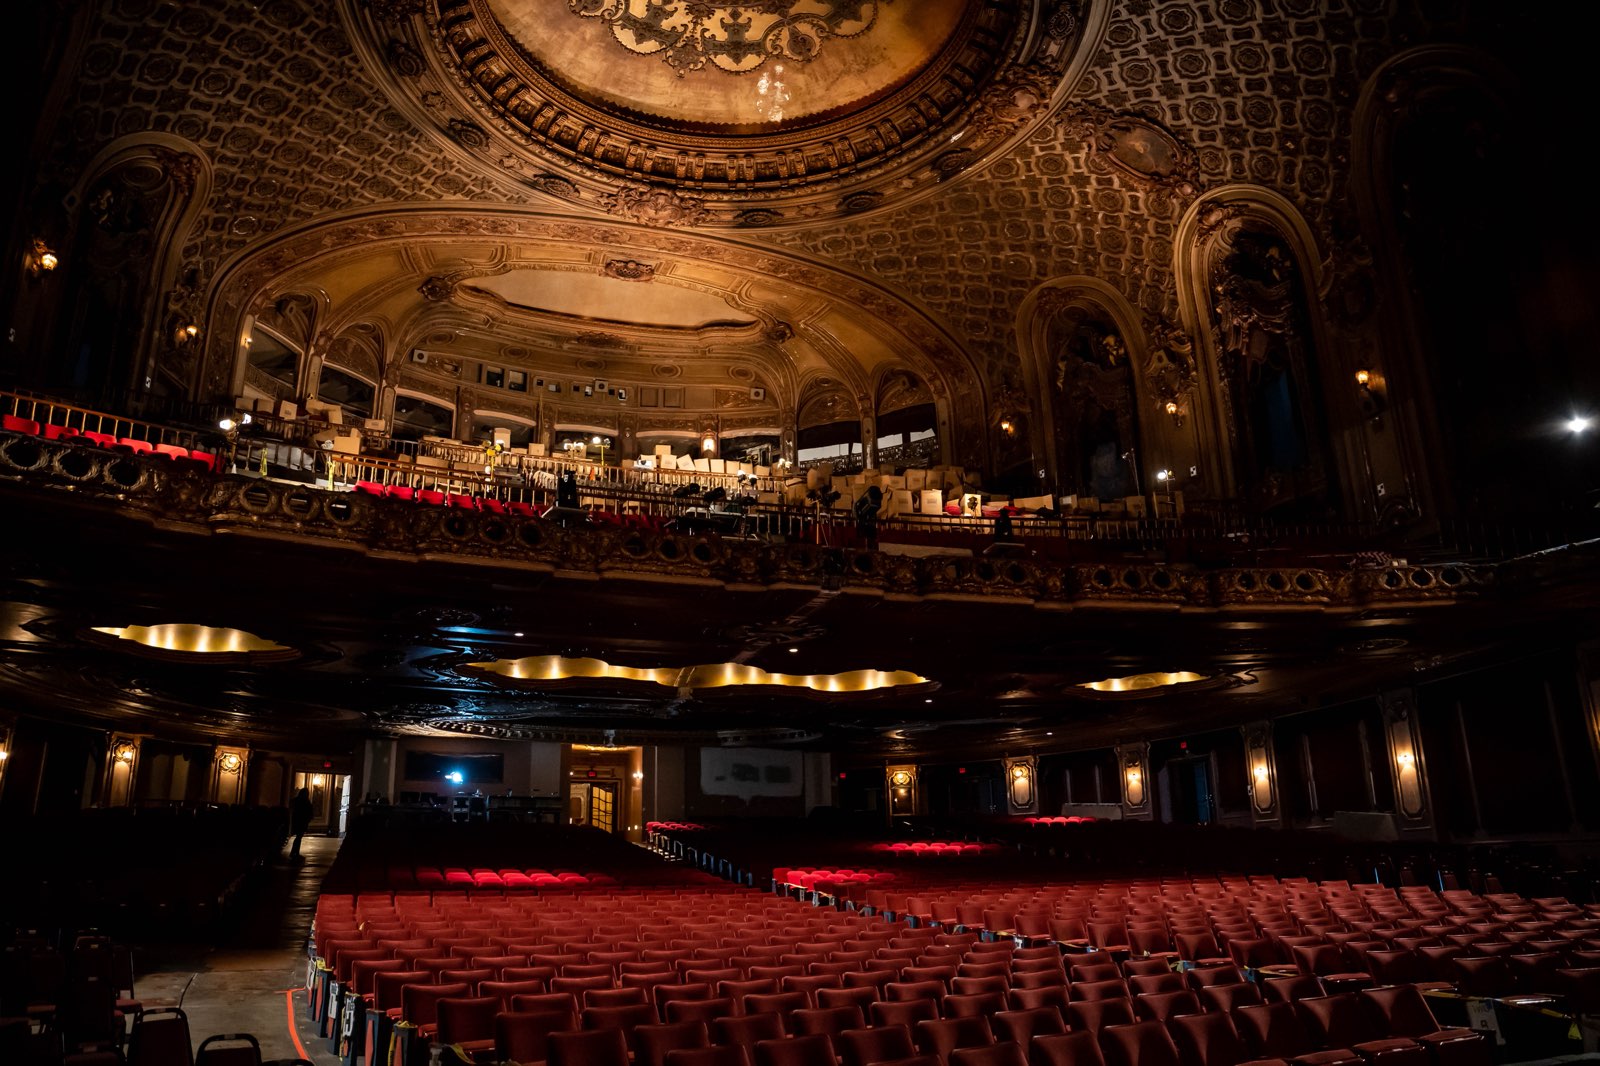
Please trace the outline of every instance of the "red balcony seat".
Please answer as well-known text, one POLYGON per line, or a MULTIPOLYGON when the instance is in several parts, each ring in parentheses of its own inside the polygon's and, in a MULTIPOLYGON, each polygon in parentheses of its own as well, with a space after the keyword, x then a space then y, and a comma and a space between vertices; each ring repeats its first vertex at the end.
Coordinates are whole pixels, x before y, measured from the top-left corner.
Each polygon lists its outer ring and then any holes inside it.
POLYGON ((154 453, 154 446, 147 441, 124 437, 115 439, 115 447, 127 450, 137 454, 149 455, 154 453))
POLYGON ((87 430, 80 433, 79 437, 100 447, 109 448, 116 446, 117 440, 113 435, 87 430))
POLYGON ((21 418, 10 414, 0 416, 0 429, 10 432, 32 435, 38 435, 41 431, 40 423, 34 420, 21 418))
POLYGON ((70 440, 79 436, 79 431, 66 426, 48 423, 43 425, 43 435, 50 440, 70 440))
POLYGON ((476 499, 470 496, 452 493, 445 496, 445 502, 448 507, 467 510, 478 510, 478 503, 476 499))
POLYGON ((199 464, 210 472, 215 472, 218 465, 218 456, 213 453, 192 449, 189 453, 189 460, 199 464))
POLYGON ((405 501, 409 501, 413 499, 413 489, 409 486, 392 484, 384 487, 384 495, 405 501))
POLYGON ((188 449, 174 445, 164 444, 155 444, 153 449, 154 454, 173 460, 190 458, 188 449))
POLYGON ((376 497, 383 497, 386 493, 385 486, 379 483, 365 480, 356 481, 353 487, 354 492, 376 497))
POLYGON ((444 506, 446 503, 446 495, 442 492, 435 490, 418 490, 415 494, 416 499, 421 503, 432 506, 444 506))

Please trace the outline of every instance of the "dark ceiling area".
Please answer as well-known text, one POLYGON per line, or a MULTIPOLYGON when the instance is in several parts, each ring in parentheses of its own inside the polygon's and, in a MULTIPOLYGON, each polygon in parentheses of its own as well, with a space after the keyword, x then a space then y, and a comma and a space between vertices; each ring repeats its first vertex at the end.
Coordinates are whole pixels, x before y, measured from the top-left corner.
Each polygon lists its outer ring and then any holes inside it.
POLYGON ((752 589, 520 570, 466 562, 383 560, 337 548, 243 535, 170 531, 94 509, 38 501, 0 488, 16 516, 0 534, 4 573, 0 673, 16 709, 200 739, 234 735, 285 749, 351 746, 368 730, 594 742, 613 729, 618 742, 796 745, 868 755, 932 757, 1100 747, 1127 738, 1182 735, 1335 703, 1596 636, 1600 623, 1579 585, 1526 580, 1522 592, 1486 592, 1478 601, 1354 611, 1270 608, 1214 610, 1137 607, 1042 609, 1022 600, 902 601, 858 590, 805 587, 752 589), (912 671, 932 683, 911 689, 839 694, 731 687, 677 691, 602 679, 506 683, 467 666, 531 656, 593 659, 646 670, 734 662, 776 673, 829 675, 867 669, 912 671), (100 628, 179 624, 240 629, 295 651, 287 663, 168 661, 94 632, 100 628), (1179 670, 1200 676, 1184 685, 1117 694, 1086 690, 1088 682, 1179 670), (1509 603, 1518 609, 1515 627, 1502 623, 1509 603))

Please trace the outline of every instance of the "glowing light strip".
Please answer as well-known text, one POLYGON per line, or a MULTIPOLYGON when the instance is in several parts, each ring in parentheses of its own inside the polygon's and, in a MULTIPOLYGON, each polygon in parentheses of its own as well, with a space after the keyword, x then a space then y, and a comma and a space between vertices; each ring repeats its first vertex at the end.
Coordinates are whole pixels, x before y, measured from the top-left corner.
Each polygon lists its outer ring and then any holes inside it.
POLYGON ((294 649, 241 630, 185 624, 163 624, 154 626, 96 627, 92 631, 119 640, 132 642, 154 650, 189 655, 240 655, 270 653, 293 653, 294 649))
POLYGON ((1166 673, 1145 673, 1084 683, 1080 687, 1100 692, 1115 693, 1130 692, 1209 680, 1208 675, 1185 671, 1166 673))
POLYGON ((567 658, 559 656, 531 656, 517 659, 467 664, 465 668, 513 681, 529 683, 586 680, 640 682, 675 689, 718 689, 742 686, 763 686, 800 689, 823 694, 861 693, 931 684, 928 679, 909 671, 866 669, 826 675, 803 675, 775 673, 738 663, 709 664, 682 668, 638 668, 614 665, 594 658, 567 658))

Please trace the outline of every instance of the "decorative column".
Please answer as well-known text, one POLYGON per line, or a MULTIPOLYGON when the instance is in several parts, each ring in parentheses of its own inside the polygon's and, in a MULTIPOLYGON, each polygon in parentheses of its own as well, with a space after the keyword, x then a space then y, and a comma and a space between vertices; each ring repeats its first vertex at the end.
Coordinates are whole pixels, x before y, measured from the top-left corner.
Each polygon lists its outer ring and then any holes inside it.
POLYGON ((246 803, 246 786, 250 754, 248 746, 218 746, 214 751, 208 793, 208 801, 221 805, 237 805, 246 803))
POLYGON ((1008 815, 1035 815, 1039 813, 1039 800, 1037 776, 1037 761, 1035 756, 1005 758, 1004 763, 1008 815))
POLYGON ((1241 726, 1246 759, 1247 787, 1253 824, 1259 825, 1277 825, 1282 823, 1276 780, 1276 764, 1271 721, 1258 721, 1241 726))
POLYGON ((1384 724, 1387 760, 1393 783, 1396 828, 1403 834, 1432 834, 1434 825, 1421 741, 1412 695, 1409 689, 1380 695, 1379 702, 1384 724))
POLYGON ((102 805, 108 807, 132 806, 134 801, 134 785, 136 781, 142 738, 134 735, 113 733, 108 737, 107 758, 101 794, 102 805))
POLYGON ((918 786, 919 768, 915 765, 892 765, 885 768, 886 815, 890 819, 901 816, 915 816, 919 809, 919 790, 918 786))
POLYGON ((1130 820, 1154 820, 1153 808, 1150 795, 1149 742, 1138 742, 1131 744, 1118 744, 1115 750, 1120 771, 1123 818, 1130 820))

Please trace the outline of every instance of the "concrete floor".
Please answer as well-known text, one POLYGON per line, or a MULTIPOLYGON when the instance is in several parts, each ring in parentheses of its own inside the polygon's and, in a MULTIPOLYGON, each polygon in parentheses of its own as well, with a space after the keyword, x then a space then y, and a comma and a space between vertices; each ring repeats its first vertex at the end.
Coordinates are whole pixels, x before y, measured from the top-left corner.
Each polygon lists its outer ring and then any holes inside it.
POLYGON ((135 950, 136 994, 145 1006, 180 1006, 185 1011, 196 1050, 207 1036, 246 1032, 258 1038, 264 1060, 306 1058, 322 1066, 335 1066, 339 1061, 305 1018, 305 944, 321 883, 341 843, 337 838, 308 837, 303 841, 301 861, 290 861, 286 851, 271 865, 244 912, 210 944, 155 945, 135 950))

